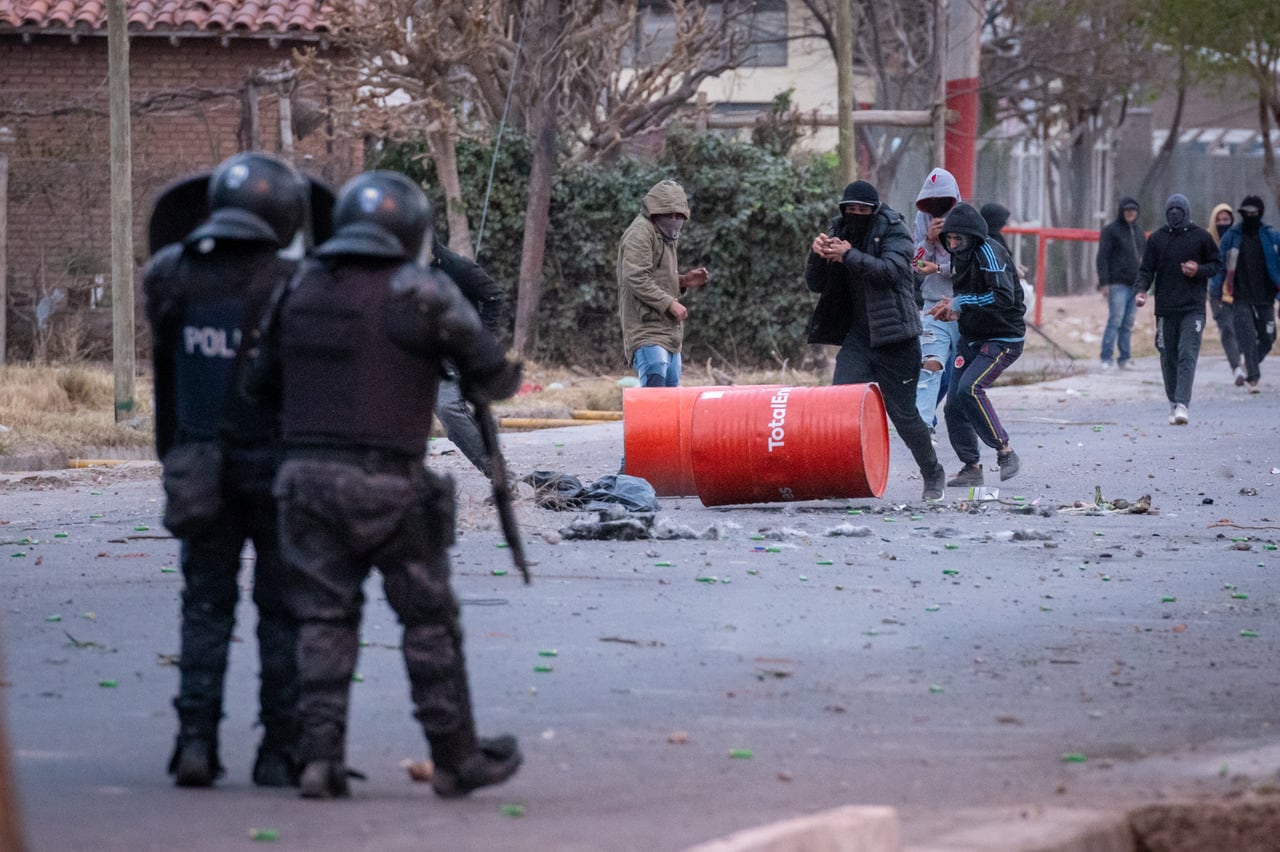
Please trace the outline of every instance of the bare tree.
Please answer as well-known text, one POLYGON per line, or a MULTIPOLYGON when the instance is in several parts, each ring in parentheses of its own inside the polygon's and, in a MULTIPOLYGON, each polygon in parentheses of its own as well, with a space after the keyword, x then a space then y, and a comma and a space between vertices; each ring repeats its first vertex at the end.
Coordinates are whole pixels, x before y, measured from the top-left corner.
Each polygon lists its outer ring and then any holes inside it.
POLYGON ((331 80, 340 124, 350 133, 397 140, 424 135, 446 198, 451 248, 470 254, 470 239, 457 175, 456 144, 465 133, 489 133, 502 116, 534 140, 516 306, 515 348, 527 355, 535 345, 551 189, 563 156, 600 157, 634 134, 663 123, 696 93, 702 81, 739 65, 745 56, 746 36, 742 23, 754 8, 751 0, 726 0, 716 3, 672 0, 669 7, 674 30, 670 51, 651 65, 635 68, 628 63, 641 19, 637 0, 481 0, 380 0, 336 0, 331 18, 340 59, 306 53, 299 62, 331 80))
POLYGON ((1147 80, 1159 79, 1150 45, 1149 19, 1140 5, 1102 0, 999 0, 989 6, 986 21, 989 49, 983 53, 982 87, 995 107, 995 120, 1016 119, 1045 141, 1044 153, 1051 166, 1048 202, 1051 223, 1080 227, 1097 224, 1089 218, 1101 202, 1089 186, 1091 154, 1102 135, 1121 120, 1129 99, 1151 90, 1147 80))
MULTIPOLYGON (((904 0, 892 4, 873 0, 853 0, 854 22, 854 65, 876 82, 876 95, 872 107, 882 109, 925 109, 933 104, 938 72, 934 59, 935 40, 939 37, 934 0, 904 0)), ((859 124, 856 129, 858 154, 865 159, 867 178, 876 185, 887 185, 892 182, 917 130, 906 128, 880 128, 859 124)), ((823 39, 836 57, 835 3, 851 0, 801 0, 816 22, 816 30, 798 37, 823 39)))
MULTIPOLYGON (((486 67, 510 67, 516 51, 507 29, 506 4, 499 2, 404 0, 333 0, 330 19, 337 51, 322 53, 309 49, 298 55, 301 68, 329 81, 338 133, 396 141, 425 138, 444 193, 451 248, 470 257, 473 252, 457 166, 456 145, 463 131, 461 116, 468 103, 484 107, 492 93, 484 89, 470 65, 476 57, 483 57, 486 67)), ((490 115, 482 109, 481 122, 486 122, 490 115)))

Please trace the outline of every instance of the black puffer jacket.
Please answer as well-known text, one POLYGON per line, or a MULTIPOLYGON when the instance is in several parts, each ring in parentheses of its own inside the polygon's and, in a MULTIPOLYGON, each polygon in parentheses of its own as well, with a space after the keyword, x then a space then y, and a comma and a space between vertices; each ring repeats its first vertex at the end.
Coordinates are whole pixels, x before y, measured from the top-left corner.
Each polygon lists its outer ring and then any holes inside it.
MULTIPOLYGON (((851 248, 840 263, 825 260, 811 251, 806 264, 805 279, 810 290, 821 294, 808 327, 808 342, 841 346, 855 322, 866 322, 870 345, 877 348, 919 336, 921 327, 914 295, 914 278, 910 264, 914 247, 911 235, 900 213, 881 203, 876 210, 867 240, 868 251, 851 248), (856 316, 857 303, 865 304, 865 316, 856 316), (850 292, 853 287, 861 288, 858 299, 850 292)), ((834 217, 825 233, 833 237, 847 239, 842 217, 834 217)))

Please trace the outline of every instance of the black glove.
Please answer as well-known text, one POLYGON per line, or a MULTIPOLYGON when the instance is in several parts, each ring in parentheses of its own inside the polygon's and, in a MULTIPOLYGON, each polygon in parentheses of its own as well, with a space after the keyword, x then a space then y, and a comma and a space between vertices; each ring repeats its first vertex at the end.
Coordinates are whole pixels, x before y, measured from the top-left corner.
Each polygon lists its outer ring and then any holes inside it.
POLYGON ((489 403, 514 396, 522 381, 522 362, 504 360, 501 364, 492 369, 477 373, 464 374, 461 384, 463 395, 472 402, 489 403))

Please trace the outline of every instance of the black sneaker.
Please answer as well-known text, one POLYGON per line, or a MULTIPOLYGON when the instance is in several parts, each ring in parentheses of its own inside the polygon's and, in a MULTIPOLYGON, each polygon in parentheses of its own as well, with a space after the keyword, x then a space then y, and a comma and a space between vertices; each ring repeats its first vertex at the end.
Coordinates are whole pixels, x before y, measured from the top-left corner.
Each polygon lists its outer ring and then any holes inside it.
POLYGON ((183 787, 211 787, 216 779, 223 774, 223 768, 218 760, 216 744, 211 740, 205 739, 188 738, 179 740, 170 762, 168 771, 175 776, 175 785, 183 787))
POLYGON ((1012 478, 1019 472, 1020 466, 1020 460, 1017 454, 1013 450, 1009 450, 1008 453, 997 455, 997 463, 1000 469, 1000 478, 1002 482, 1012 478))
POLYGON ((448 799, 462 797, 479 788, 502 783, 514 775, 523 760, 515 737, 507 735, 494 738, 480 738, 479 750, 466 757, 457 769, 452 771, 436 767, 432 780, 432 786, 437 796, 448 799))
POLYGON ((302 771, 299 782, 301 798, 349 798, 348 769, 341 761, 329 760, 317 760, 308 762, 302 771))
POLYGON ((296 763, 290 754, 279 750, 260 747, 253 767, 252 778, 255 785, 265 787, 279 787, 299 786, 299 771, 296 763))
POLYGON ((950 487, 973 486, 979 486, 983 484, 983 470, 980 462, 976 462, 963 465, 961 469, 952 479, 947 481, 946 485, 950 487))
POLYGON ((923 474, 924 485, 922 496, 923 500, 929 502, 941 501, 944 497, 945 470, 940 463, 932 472, 923 474))

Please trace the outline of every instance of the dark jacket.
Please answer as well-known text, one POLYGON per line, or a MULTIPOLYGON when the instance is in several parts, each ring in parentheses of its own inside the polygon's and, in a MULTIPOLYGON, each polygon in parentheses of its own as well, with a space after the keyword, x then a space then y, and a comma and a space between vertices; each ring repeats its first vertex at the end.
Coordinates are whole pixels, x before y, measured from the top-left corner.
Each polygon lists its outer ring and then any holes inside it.
POLYGON ((456 284, 463 295, 475 308, 487 330, 496 336, 500 333, 506 295, 485 269, 473 260, 456 253, 435 238, 432 247, 432 267, 444 272, 456 284))
MULTIPOLYGON (((805 281, 810 290, 821 294, 808 327, 808 342, 841 345, 856 321, 866 323, 871 347, 880 347, 916 337, 922 332, 914 295, 914 277, 911 267, 913 240, 901 214, 881 203, 876 210, 866 244, 869 250, 850 249, 839 264, 825 260, 811 251, 806 262, 805 281), (855 316, 856 302, 865 303, 865 316, 855 316), (850 293, 853 287, 862 288, 858 300, 850 293)), ((825 233, 833 237, 847 239, 842 217, 834 217, 825 233)))
POLYGON ((1121 199, 1116 219, 1100 231, 1096 265, 1099 288, 1114 284, 1133 285, 1146 243, 1145 233, 1136 220, 1131 224, 1125 220, 1123 211, 1126 206, 1137 205, 1134 199, 1127 197, 1121 199))
MULTIPOLYGON (((1235 301, 1256 304, 1269 304, 1277 298, 1277 291, 1280 291, 1280 232, 1264 222, 1258 235, 1264 257, 1266 275, 1271 286, 1267 287, 1263 282, 1249 282, 1255 285, 1251 294, 1243 291, 1241 277, 1238 272, 1235 279, 1235 301)), ((1237 221, 1222 237, 1220 243, 1220 259, 1223 263, 1224 270, 1231 250, 1240 248, 1243 240, 1243 225, 1237 221)), ((1224 275, 1220 272, 1214 276, 1209 288, 1210 294, 1216 298, 1221 298, 1224 275)))
POLYGON ((1135 282, 1136 290, 1143 292, 1154 289, 1155 307, 1155 316, 1174 316, 1192 312, 1205 312, 1207 282, 1223 268, 1217 248, 1209 232, 1191 222, 1175 230, 1167 224, 1151 234, 1147 242, 1135 282), (1194 279, 1184 276, 1181 270, 1181 263, 1188 260, 1196 260, 1200 266, 1194 279))
POLYGON ((1025 307, 1023 291, 1017 279, 1009 253, 997 242, 988 237, 985 219, 971 205, 959 203, 947 214, 940 237, 944 245, 948 234, 968 234, 977 241, 973 248, 964 252, 952 252, 952 281, 954 293, 950 305, 959 315, 957 323, 962 336, 966 341, 989 340, 1022 340, 1025 336, 1025 307))

